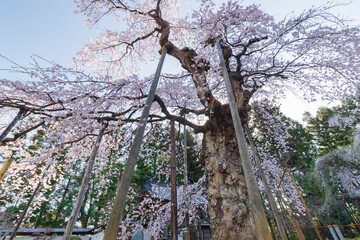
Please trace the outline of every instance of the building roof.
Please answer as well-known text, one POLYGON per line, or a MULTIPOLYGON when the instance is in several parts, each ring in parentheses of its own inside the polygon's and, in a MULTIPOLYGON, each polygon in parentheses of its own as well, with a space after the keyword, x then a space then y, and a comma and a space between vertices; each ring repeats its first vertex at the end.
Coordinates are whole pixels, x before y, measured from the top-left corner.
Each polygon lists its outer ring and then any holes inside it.
MULTIPOLYGON (((146 177, 147 181, 145 185, 144 186, 151 195, 152 197, 160 199, 169 200, 170 202, 171 198, 171 187, 170 183, 156 181, 148 177, 146 177)), ((178 185, 177 188, 179 187, 178 185)))

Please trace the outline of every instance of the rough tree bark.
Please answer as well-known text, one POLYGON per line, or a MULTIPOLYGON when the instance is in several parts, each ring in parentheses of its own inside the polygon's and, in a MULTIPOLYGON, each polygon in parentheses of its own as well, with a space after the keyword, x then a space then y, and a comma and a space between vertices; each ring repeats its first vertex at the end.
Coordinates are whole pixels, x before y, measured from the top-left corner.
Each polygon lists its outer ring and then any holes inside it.
MULTIPOLYGON (((198 97, 203 104, 210 107, 213 114, 209 115, 210 119, 206 125, 198 132, 204 132, 202 160, 201 161, 205 167, 205 171, 209 187, 208 191, 210 223, 212 231, 213 239, 231 240, 234 239, 257 239, 256 233, 255 224, 249 213, 249 202, 244 175, 242 168, 234 129, 229 106, 223 105, 215 99, 212 93, 207 86, 206 78, 203 74, 208 69, 205 67, 193 68, 194 63, 193 58, 196 54, 194 50, 188 50, 180 49, 168 41, 168 35, 170 31, 170 25, 163 20, 158 22, 162 29, 162 34, 160 38, 160 46, 168 45, 168 54, 178 59, 181 63, 183 68, 187 70, 193 76, 193 80, 196 87, 203 90, 198 92, 198 97)), ((236 92, 237 106, 238 110, 242 110, 251 96, 246 96, 247 92, 236 92)), ((233 81, 234 86, 234 90, 238 90, 240 81, 233 81)), ((162 112, 168 115, 164 106, 162 112)))
MULTIPOLYGON (((223 70, 223 75, 226 88, 231 116, 233 122, 234 128, 239 150, 242 168, 243 168, 244 176, 246 184, 248 190, 249 206, 250 214, 253 218, 256 229, 256 233, 257 239, 262 240, 266 240, 271 238, 267 221, 261 197, 258 189, 258 185, 256 181, 254 173, 252 168, 247 146, 242 125, 237 102, 234 93, 232 84, 228 73, 228 69, 224 55, 225 51, 223 50, 218 39, 216 43, 219 53, 220 60, 221 66, 223 70)), ((244 107, 244 104, 239 106, 244 107)))
POLYGON ((207 123, 212 125, 205 133, 203 140, 203 151, 200 159, 205 168, 205 172, 208 184, 208 197, 209 203, 208 208, 211 225, 213 239, 232 240, 240 239, 245 240, 256 239, 256 231, 254 221, 249 214, 248 195, 243 170, 241 165, 238 147, 229 108, 224 106, 217 111, 217 116, 207 123))

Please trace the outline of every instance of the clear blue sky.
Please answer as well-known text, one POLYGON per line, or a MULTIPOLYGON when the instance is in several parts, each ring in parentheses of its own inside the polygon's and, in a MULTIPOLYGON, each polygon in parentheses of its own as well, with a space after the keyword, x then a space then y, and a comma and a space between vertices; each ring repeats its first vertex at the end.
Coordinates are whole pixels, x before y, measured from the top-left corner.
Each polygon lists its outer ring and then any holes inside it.
POLYGON ((73 14, 76 6, 71 0, 0 0, 0 54, 23 64, 30 62, 29 55, 36 54, 48 59, 66 65, 71 65, 73 57, 79 49, 93 37, 97 35, 98 29, 89 30, 85 22, 85 17, 80 14, 73 14))
MULTIPOLYGON (((73 14, 76 7, 72 0, 0 0, 0 54, 4 55, 18 62, 25 64, 29 62, 29 55, 36 54, 50 60, 66 65, 70 65, 73 57, 80 48, 92 38, 96 36, 100 30, 105 28, 106 23, 89 30, 85 22, 85 17, 80 14, 73 14)), ((314 4, 320 5, 328 1, 325 0, 243 0, 244 4, 249 4, 254 2, 261 5, 262 8, 274 15, 281 17, 287 13, 292 11, 299 12, 303 9, 311 7, 314 4)), ((348 6, 341 9, 344 15, 348 15, 354 18, 360 19, 360 0, 356 0, 348 6)))
MULTIPOLYGON (((23 65, 27 65, 30 61, 30 55, 36 54, 49 60, 52 60, 63 65, 68 66, 72 65, 72 59, 82 46, 98 35, 99 31, 104 30, 110 21, 106 20, 99 26, 95 26, 90 31, 86 24, 84 15, 78 14, 73 14, 76 7, 72 0, 0 0, 0 54, 5 56, 23 65)), ((260 4, 262 9, 266 11, 280 19, 288 13, 293 11, 297 13, 314 5, 320 5, 329 1, 322 0, 243 0, 244 6, 253 3, 260 4)), ((306 105, 302 102, 295 103, 297 106, 296 111, 294 111, 294 97, 283 102, 283 110, 296 119, 300 120, 304 110, 310 108, 311 112, 315 111, 318 105, 306 105), (303 108, 299 107, 301 104, 303 108)), ((360 24, 360 0, 354 0, 350 5, 339 8, 340 13, 351 18, 356 19, 360 24)), ((188 0, 188 5, 191 6, 194 0, 188 0)), ((0 72, 0 77, 5 77, 4 72, 0 72)), ((112 27, 117 26, 111 23, 112 27)))

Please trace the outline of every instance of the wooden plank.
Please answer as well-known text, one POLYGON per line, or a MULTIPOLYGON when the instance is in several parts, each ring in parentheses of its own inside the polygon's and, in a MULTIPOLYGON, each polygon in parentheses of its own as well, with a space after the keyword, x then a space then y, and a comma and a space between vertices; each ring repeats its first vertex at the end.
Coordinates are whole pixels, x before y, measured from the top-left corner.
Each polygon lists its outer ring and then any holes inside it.
POLYGON ((175 134, 174 119, 171 119, 170 122, 171 128, 170 133, 171 131, 171 161, 170 165, 171 169, 171 239, 173 240, 177 240, 178 238, 178 233, 177 212, 177 199, 176 178, 176 157, 175 134))
POLYGON ((244 124, 244 127, 251 147, 254 157, 256 163, 258 167, 259 172, 264 185, 266 194, 267 194, 270 205, 271 208, 277 225, 278 231, 282 240, 288 240, 285 229, 281 220, 280 215, 277 208, 275 200, 271 192, 270 186, 268 184, 265 174, 261 165, 260 158, 256 148, 249 129, 247 125, 248 124, 244 124))
POLYGON ((218 39, 216 43, 218 49, 220 60, 223 71, 223 75, 228 97, 230 109, 235 131, 239 149, 242 167, 243 167, 244 175, 248 192, 249 199, 250 205, 249 207, 250 213, 253 217, 256 229, 257 237, 258 240, 267 240, 271 239, 271 236, 265 213, 258 188, 253 170, 251 164, 247 146, 241 121, 240 116, 238 110, 236 106, 236 100, 233 92, 231 83, 223 55, 221 45, 218 39))

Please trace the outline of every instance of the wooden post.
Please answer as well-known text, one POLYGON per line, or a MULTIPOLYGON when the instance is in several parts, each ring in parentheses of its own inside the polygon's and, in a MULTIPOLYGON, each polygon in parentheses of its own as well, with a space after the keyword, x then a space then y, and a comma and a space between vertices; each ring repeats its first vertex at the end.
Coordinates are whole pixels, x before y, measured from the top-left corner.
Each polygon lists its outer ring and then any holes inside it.
MULTIPOLYGON (((185 211, 185 231, 184 240, 190 240, 191 235, 189 224, 189 202, 188 183, 188 171, 187 152, 187 137, 186 126, 184 123, 184 185, 185 211)), ((184 114, 184 120, 186 117, 185 112, 184 114)))
POLYGON ((63 236, 62 240, 70 240, 80 209, 84 199, 85 194, 89 184, 90 180, 91 173, 100 144, 101 141, 104 134, 104 132, 107 126, 107 124, 105 124, 101 129, 97 137, 96 141, 94 145, 88 162, 86 168, 82 181, 76 200, 76 201, 69 219, 63 236))
POLYGON ((167 50, 165 46, 162 49, 161 57, 148 95, 145 106, 142 113, 135 135, 134 141, 131 148, 128 159, 126 163, 116 195, 113 205, 112 211, 110 215, 104 235, 104 239, 109 240, 116 240, 118 232, 118 228, 120 224, 123 212, 125 205, 126 198, 131 181, 132 177, 135 167, 140 149, 141 144, 145 129, 151 105, 153 101, 155 93, 160 76, 161 70, 165 57, 167 50))
POLYGON ((170 133, 171 131, 171 161, 170 165, 171 169, 171 239, 173 240, 177 240, 178 238, 178 233, 177 212, 177 199, 176 178, 176 155, 175 136, 175 132, 174 121, 173 117, 170 121, 171 128, 170 133))
POLYGON ((288 167, 288 165, 285 165, 286 170, 288 173, 293 183, 300 198, 303 204, 310 219, 314 228, 319 239, 322 240, 322 238, 316 224, 313 219, 307 206, 301 194, 300 190, 299 190, 295 181, 293 178, 291 173, 288 167))
POLYGON ((295 221, 292 217, 288 207, 284 199, 280 190, 281 189, 277 189, 279 190, 280 197, 284 205, 288 215, 295 230, 300 240, 304 240, 300 237, 303 235, 301 231, 301 228, 298 228, 295 223, 295 221))
POLYGON ((298 234, 300 240, 306 240, 304 235, 303 234, 303 233, 299 224, 297 220, 294 220, 295 228, 298 234))
POLYGON ((17 224, 9 238, 9 240, 11 240, 15 238, 18 230, 24 219, 31 204, 39 189, 41 185, 42 181, 45 177, 46 175, 46 171, 50 168, 50 164, 45 170, 33 193, 28 201, 26 206, 17 224))
POLYGON ((271 192, 271 190, 269 186, 264 172, 262 168, 259 156, 253 140, 249 129, 246 123, 244 126, 252 151, 254 155, 254 158, 259 170, 260 175, 264 185, 266 193, 267 194, 270 205, 275 218, 278 229, 278 231, 282 240, 288 240, 288 238, 279 214, 276 204, 275 200, 271 192))
POLYGON ((11 165, 13 161, 13 157, 9 157, 4 164, 0 171, 0 183, 4 178, 6 173, 11 165))
POLYGON ((226 88, 233 122, 235 131, 240 154, 241 162, 248 191, 249 201, 250 202, 249 207, 250 213, 254 220, 258 240, 267 240, 271 239, 271 236, 265 213, 256 181, 255 176, 251 164, 243 129, 241 123, 240 116, 238 110, 236 106, 236 102, 228 72, 226 66, 221 47, 219 40, 216 42, 218 50, 221 64, 223 70, 223 74, 226 88))
POLYGON ((1 146, 2 142, 7 135, 16 124, 19 121, 26 111, 25 106, 21 106, 19 111, 17 115, 7 127, 4 131, 0 136, 0 144, 1 146))

